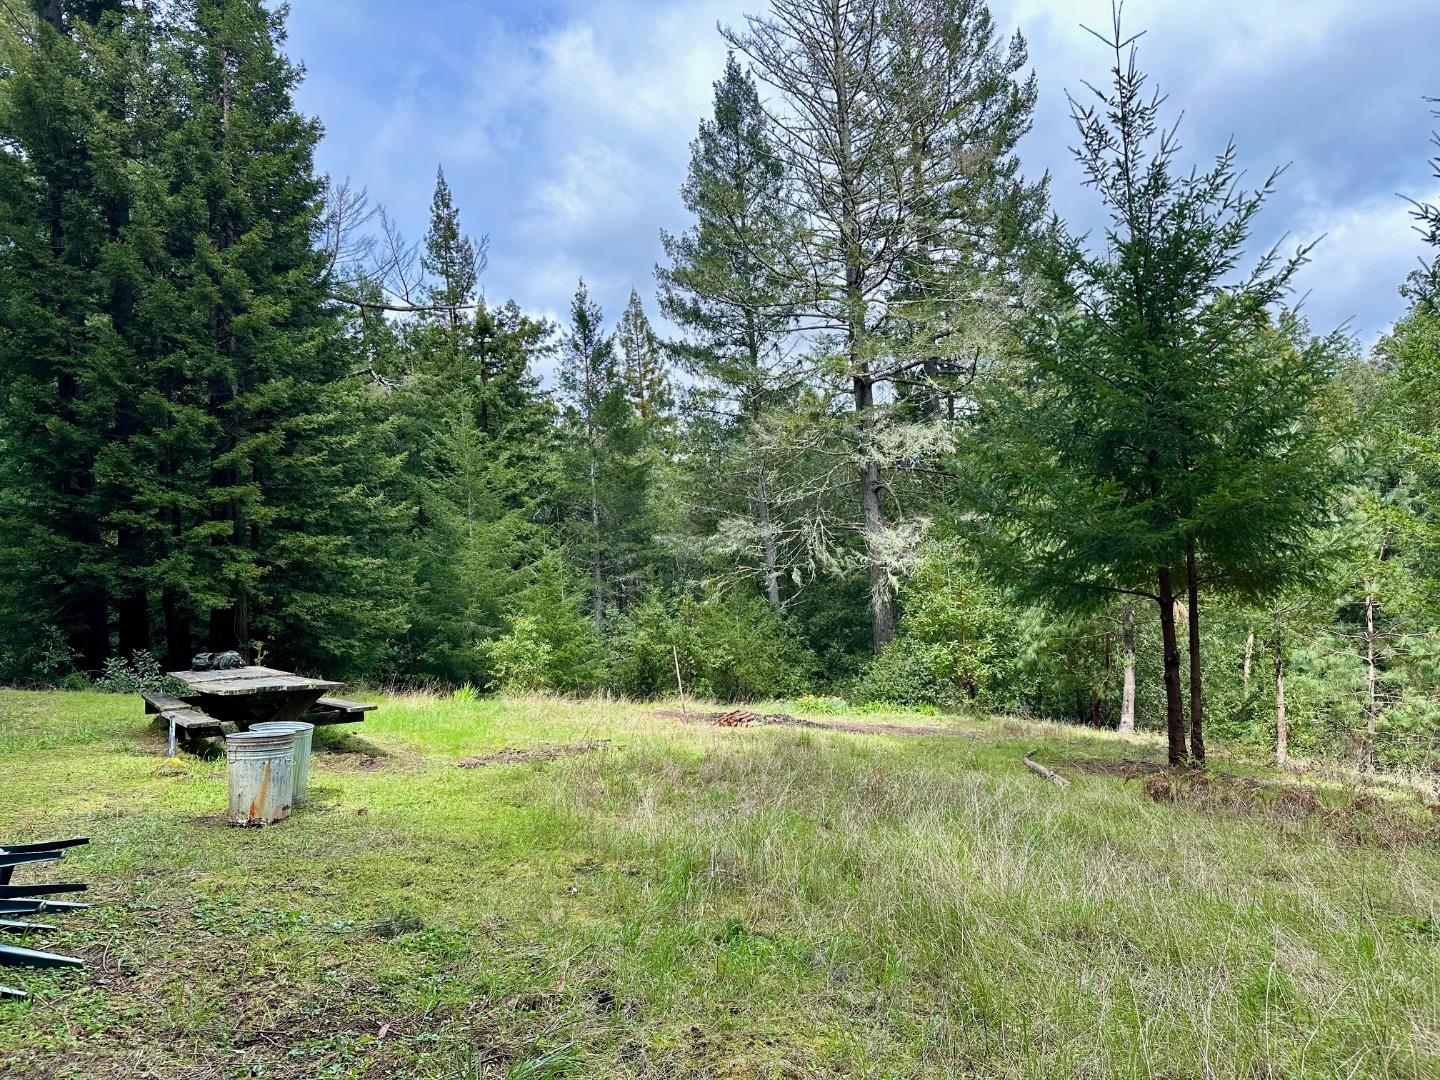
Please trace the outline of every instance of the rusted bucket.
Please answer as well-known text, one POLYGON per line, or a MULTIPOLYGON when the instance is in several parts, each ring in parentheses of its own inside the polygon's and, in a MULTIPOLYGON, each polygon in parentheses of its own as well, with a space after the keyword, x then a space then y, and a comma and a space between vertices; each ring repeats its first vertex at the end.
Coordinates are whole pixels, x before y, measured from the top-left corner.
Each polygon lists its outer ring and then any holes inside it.
POLYGON ((295 735, 292 805, 297 807, 305 804, 308 787, 308 771, 311 755, 314 725, 303 721, 269 721, 251 725, 248 731, 273 733, 290 732, 295 735))
POLYGON ((226 735, 229 789, 229 820, 238 825, 270 824, 290 817, 293 804, 296 736, 294 732, 256 732, 251 731, 226 735))

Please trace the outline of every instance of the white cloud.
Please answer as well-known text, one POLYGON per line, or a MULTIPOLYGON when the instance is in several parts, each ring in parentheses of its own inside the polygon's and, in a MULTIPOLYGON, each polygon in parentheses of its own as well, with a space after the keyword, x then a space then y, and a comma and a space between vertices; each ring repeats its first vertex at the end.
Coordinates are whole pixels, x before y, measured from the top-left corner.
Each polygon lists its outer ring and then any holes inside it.
POLYGON ((531 224, 543 231, 566 233, 588 226, 599 220, 628 216, 637 206, 638 162, 612 146, 587 139, 563 157, 549 176, 538 183, 531 200, 535 219, 531 224))
MULTIPOLYGON (((1352 205, 1313 207, 1302 218, 1304 234, 1319 239, 1312 261, 1298 276, 1299 289, 1323 290, 1326 311, 1338 320, 1354 319, 1350 329, 1361 342, 1369 344, 1388 329, 1390 322, 1401 314, 1404 305, 1396 290, 1408 273, 1418 267, 1426 249, 1405 204, 1399 196, 1377 196, 1352 205)), ((1334 327, 1316 324, 1316 332, 1326 332, 1334 327)))
MULTIPOLYGON (((382 0, 306 0, 292 15, 299 52, 312 72, 310 107, 320 112, 333 133, 322 152, 323 166, 367 185, 417 235, 422 231, 437 159, 445 163, 468 229, 491 233, 491 267, 485 286, 494 300, 512 296, 531 311, 564 315, 575 278, 583 274, 612 317, 634 285, 648 298, 660 229, 686 226, 678 195, 697 122, 706 114, 726 50, 715 23, 737 24, 768 0, 544 0, 533 7, 497 0, 481 5, 435 0, 433 18, 399 21, 382 0)), ((1355 315, 1357 333, 1370 336, 1398 311, 1394 290, 1421 250, 1394 190, 1425 179, 1425 93, 1439 93, 1421 34, 1402 33, 1424 21, 1434 0, 1129 0, 1126 26, 1146 31, 1141 62, 1185 116, 1186 155, 1204 159, 1234 130, 1246 164, 1257 171, 1293 158, 1295 167, 1259 223, 1263 231, 1290 229, 1298 240, 1330 233, 1304 277, 1317 326, 1355 315)), ((1065 148, 1072 140, 1062 91, 1106 76, 1105 50, 1078 27, 1108 25, 1110 0, 990 0, 998 24, 1026 32, 1042 90, 1036 130, 1023 147, 1026 171, 1054 170, 1056 207, 1082 227, 1095 210, 1093 193, 1079 188, 1065 148)))

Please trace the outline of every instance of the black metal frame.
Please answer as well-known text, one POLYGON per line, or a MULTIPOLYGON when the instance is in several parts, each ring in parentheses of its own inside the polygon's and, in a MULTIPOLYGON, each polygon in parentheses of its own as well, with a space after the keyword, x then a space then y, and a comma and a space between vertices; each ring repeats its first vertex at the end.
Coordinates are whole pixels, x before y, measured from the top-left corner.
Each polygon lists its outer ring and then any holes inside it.
MULTIPOLYGON (((11 880, 16 868, 61 860, 67 849, 90 843, 87 837, 59 841, 0 846, 0 917, 0 934, 25 934, 54 930, 54 925, 11 917, 48 913, 62 913, 88 908, 89 904, 42 899, 51 895, 86 891, 88 886, 82 883, 62 883, 15 885, 11 880)), ((84 961, 77 958, 9 945, 0 942, 0 965, 42 969, 67 968, 84 968, 84 961)), ((27 997, 26 991, 0 984, 0 997, 27 997)))

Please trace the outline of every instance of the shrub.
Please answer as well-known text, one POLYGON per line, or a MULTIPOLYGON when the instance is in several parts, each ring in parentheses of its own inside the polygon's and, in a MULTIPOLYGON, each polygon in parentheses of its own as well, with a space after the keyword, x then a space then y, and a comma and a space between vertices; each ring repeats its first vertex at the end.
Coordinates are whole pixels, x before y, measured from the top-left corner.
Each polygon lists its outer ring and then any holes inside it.
POLYGON ((69 646, 64 635, 57 627, 47 624, 32 636, 13 639, 0 645, 0 681, 24 685, 63 686, 67 688, 89 688, 89 678, 75 667, 76 656, 69 646))
POLYGON ((626 694, 643 697, 674 692, 677 655, 687 692, 727 701, 743 701, 769 697, 785 697, 803 691, 810 683, 816 664, 813 654, 802 644, 781 615, 759 595, 735 592, 699 599, 685 595, 668 599, 653 594, 625 615, 612 642, 611 670, 616 687, 626 694))
POLYGON ((603 684, 606 675, 602 646, 593 624, 582 610, 582 598, 571 571, 555 553, 540 558, 532 568, 532 579, 512 604, 507 632, 486 645, 499 690, 515 693, 534 692, 576 693, 590 691, 603 684))
POLYGON ((852 686, 852 700, 905 706, 932 705, 947 709, 971 706, 996 710, 1014 704, 1025 650, 1017 626, 1021 609, 1000 589, 984 578, 970 553, 954 544, 932 546, 901 595, 904 614, 899 635, 868 667, 852 686))
POLYGON ((173 690, 174 682, 163 671, 159 662, 149 652, 137 652, 127 658, 111 657, 106 662, 100 677, 95 680, 94 688, 106 693, 129 694, 173 690))

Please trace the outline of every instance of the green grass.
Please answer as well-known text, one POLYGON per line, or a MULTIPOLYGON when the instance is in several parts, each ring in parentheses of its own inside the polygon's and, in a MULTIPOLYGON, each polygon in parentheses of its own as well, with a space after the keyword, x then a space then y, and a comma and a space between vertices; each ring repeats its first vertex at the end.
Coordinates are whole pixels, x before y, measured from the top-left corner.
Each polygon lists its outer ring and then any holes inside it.
POLYGON ((1440 923, 1435 900, 1440 854, 1420 806, 1310 784, 1303 799, 1257 768, 1219 761, 1213 784, 1176 786, 1125 778, 1119 761, 1159 762, 1159 744, 1020 722, 865 716, 856 721, 951 725, 956 736, 877 735, 794 728, 731 729, 681 723, 646 707, 604 702, 389 699, 351 734, 321 733, 312 770, 312 806, 280 826, 252 831, 224 826, 224 762, 187 759, 182 775, 160 775, 164 742, 144 725, 136 698, 0 692, 0 840, 90 834, 64 871, 91 881, 96 909, 67 919, 52 946, 87 956, 88 973, 6 973, 32 990, 31 1002, 0 1005, 0 1075, 20 1077, 951 1077, 1440 1076, 1440 923), (457 769, 456 760, 505 748, 599 741, 606 750, 556 761, 457 769), (1028 749, 1075 781, 1062 791, 1026 771, 1019 760, 1028 749))

